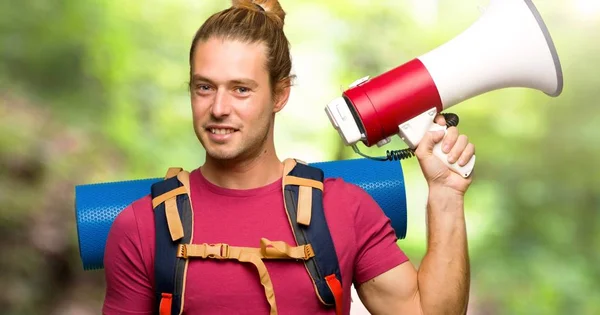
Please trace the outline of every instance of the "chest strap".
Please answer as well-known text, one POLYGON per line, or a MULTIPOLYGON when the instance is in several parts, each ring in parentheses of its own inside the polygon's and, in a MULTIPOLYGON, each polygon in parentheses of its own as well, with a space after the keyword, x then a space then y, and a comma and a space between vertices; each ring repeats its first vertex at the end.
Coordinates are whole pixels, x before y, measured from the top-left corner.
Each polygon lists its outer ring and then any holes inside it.
POLYGON ((185 259, 193 258, 214 259, 233 259, 242 262, 252 263, 256 267, 259 274, 260 281, 264 288, 266 297, 270 307, 270 315, 278 315, 277 306, 272 281, 265 265, 262 259, 293 259, 306 260, 314 257, 314 253, 310 245, 295 246, 295 247, 289 245, 284 242, 278 241, 273 242, 263 237, 260 242, 261 248, 231 246, 227 244, 179 244, 177 257, 185 259))

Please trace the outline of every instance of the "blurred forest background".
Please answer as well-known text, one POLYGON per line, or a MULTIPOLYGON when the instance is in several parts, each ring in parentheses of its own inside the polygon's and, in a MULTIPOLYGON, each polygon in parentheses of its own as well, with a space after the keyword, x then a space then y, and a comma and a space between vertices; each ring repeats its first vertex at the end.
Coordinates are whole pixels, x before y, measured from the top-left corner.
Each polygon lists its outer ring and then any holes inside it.
MULTIPOLYGON (((0 1, 0 287, 0 314, 99 314, 104 292, 103 271, 83 271, 79 256, 74 211, 74 185, 162 176, 167 167, 178 165, 192 170, 203 162, 203 152, 193 133, 186 83, 188 79, 188 48, 196 29, 211 14, 230 5, 228 0, 74 1, 0 1)), ((561 58, 565 81, 564 93, 556 99, 534 90, 508 89, 491 92, 464 102, 451 110, 461 117, 460 129, 477 145, 477 170, 466 203, 472 267, 471 314, 600 314, 600 169, 593 163, 600 160, 598 97, 600 54, 600 3, 595 0, 534 0, 549 28, 561 58)), ((353 81, 366 75, 374 76, 422 54, 455 37, 474 22, 488 2, 481 0, 404 0, 400 1, 326 0, 280 1, 287 12, 286 30, 291 42, 297 81, 289 104, 277 120, 277 146, 280 157, 296 157, 312 162, 358 157, 348 148, 343 146, 322 108, 353 81)), ((425 251, 424 205, 427 191, 415 158, 402 163, 407 183, 409 225, 406 239, 398 242, 417 265, 425 251)), ((397 138, 383 148, 363 149, 374 155, 406 146, 397 138)))

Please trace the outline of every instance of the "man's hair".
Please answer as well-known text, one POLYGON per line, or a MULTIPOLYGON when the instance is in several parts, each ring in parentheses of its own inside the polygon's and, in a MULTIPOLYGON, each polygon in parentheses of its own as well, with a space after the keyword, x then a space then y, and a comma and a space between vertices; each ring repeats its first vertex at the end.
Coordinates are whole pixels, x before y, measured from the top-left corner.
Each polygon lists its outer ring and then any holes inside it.
POLYGON ((283 31, 284 21, 286 14, 277 0, 233 0, 231 7, 214 14, 198 29, 193 40, 190 51, 190 79, 192 75, 193 56, 198 43, 214 37, 218 38, 238 40, 250 43, 263 42, 267 48, 267 62, 266 66, 269 74, 271 92, 276 93, 277 83, 284 81, 289 84, 292 78, 290 74, 292 66, 288 40, 283 31))

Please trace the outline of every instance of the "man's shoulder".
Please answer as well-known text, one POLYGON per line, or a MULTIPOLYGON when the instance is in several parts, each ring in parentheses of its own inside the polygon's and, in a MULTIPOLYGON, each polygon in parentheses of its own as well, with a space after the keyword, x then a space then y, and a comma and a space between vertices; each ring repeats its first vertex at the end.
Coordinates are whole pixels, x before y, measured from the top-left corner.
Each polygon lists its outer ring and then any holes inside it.
POLYGON ((131 205, 137 209, 152 209, 152 198, 150 194, 149 193, 143 196, 138 199, 134 200, 131 205))
MULTIPOLYGON (((335 213, 343 213, 351 216, 355 218, 369 218, 373 220, 385 220, 387 217, 378 203, 368 191, 358 184, 346 181, 342 178, 326 178, 324 181, 323 198, 325 206, 335 213)), ((361 225, 357 220, 356 224, 361 225)))
POLYGON ((137 231, 139 227, 147 222, 148 225, 152 219, 151 215, 152 213, 152 200, 150 194, 148 194, 135 200, 118 213, 113 224, 113 230, 117 229, 124 232, 128 232, 137 231))
POLYGON ((331 198, 344 198, 347 200, 361 200, 365 198, 370 198, 370 194, 357 184, 346 181, 342 178, 338 177, 329 177, 324 179, 323 189, 324 193, 324 196, 331 198))
POLYGON ((374 216, 379 216, 382 212, 379 206, 370 194, 360 186, 354 183, 350 182, 338 177, 324 179, 323 198, 324 206, 328 212, 345 216, 356 217, 359 213, 361 217, 365 215, 374 216))
POLYGON ((148 213, 152 213, 152 198, 150 194, 147 194, 135 200, 127 207, 130 211, 134 212, 136 216, 139 214, 148 213))

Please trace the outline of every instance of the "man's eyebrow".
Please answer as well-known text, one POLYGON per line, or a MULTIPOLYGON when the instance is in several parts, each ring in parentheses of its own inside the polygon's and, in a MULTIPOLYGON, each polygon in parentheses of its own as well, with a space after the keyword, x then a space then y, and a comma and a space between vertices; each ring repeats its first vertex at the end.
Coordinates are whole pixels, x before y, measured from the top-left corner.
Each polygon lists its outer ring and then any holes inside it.
MULTIPOLYGON (((229 81, 230 84, 234 84, 245 85, 253 87, 257 87, 258 85, 259 84, 255 81, 251 79, 247 78, 242 78, 238 79, 234 79, 229 81)), ((192 82, 205 82, 213 84, 215 83, 211 80, 203 76, 198 74, 194 74, 192 78, 192 82)))
POLYGON ((232 84, 246 85, 254 88, 258 86, 258 83, 255 81, 251 79, 236 79, 231 81, 232 84))
POLYGON ((211 83, 213 82, 209 79, 203 76, 198 74, 194 74, 192 78, 192 82, 202 81, 211 83))

